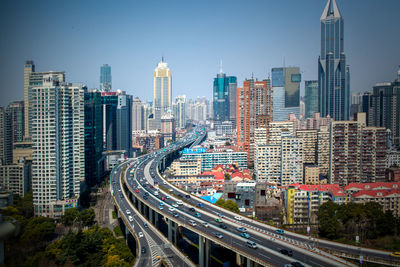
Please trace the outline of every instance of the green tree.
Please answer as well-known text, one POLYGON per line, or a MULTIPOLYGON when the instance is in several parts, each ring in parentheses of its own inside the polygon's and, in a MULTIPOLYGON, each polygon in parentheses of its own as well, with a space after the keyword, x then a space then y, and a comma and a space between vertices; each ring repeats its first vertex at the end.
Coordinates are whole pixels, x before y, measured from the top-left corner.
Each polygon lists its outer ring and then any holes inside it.
POLYGON ((80 218, 80 222, 81 222, 83 226, 89 226, 93 225, 93 224, 95 220, 95 214, 94 210, 90 208, 91 209, 86 209, 81 211, 79 216, 80 218))
POLYGON ((221 198, 219 198, 216 202, 215 204, 218 206, 223 207, 225 203, 225 200, 221 198))
POLYGON ((239 213, 239 211, 238 204, 234 201, 230 200, 226 200, 223 207, 233 212, 238 213, 239 213))
POLYGON ((70 208, 65 211, 63 216, 61 218, 61 223, 66 226, 71 226, 75 223, 76 223, 80 216, 80 213, 77 208, 70 208))

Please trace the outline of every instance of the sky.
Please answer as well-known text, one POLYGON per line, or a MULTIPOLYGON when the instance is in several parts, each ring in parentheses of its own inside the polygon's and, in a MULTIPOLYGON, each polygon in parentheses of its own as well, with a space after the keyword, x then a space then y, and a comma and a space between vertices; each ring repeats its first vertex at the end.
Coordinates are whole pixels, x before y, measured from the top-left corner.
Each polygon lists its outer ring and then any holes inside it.
MULTIPOLYGON (((190 98, 201 96, 211 97, 213 79, 219 71, 220 60, 226 74, 238 77, 238 87, 242 85, 243 80, 252 76, 261 80, 267 78, 273 67, 300 66, 303 81, 317 79, 317 62, 320 50, 320 18, 327 0, 306 0, 302 1, 288 0, 214 0, 210 1, 174 0, 109 1, 95 0, 43 1, 1 0, 0 5, 0 107, 16 100, 23 100, 23 66, 26 59, 34 60, 37 71, 65 71, 67 82, 83 82, 90 88, 99 88, 100 66, 107 63, 112 67, 112 85, 114 90, 119 89, 145 100, 152 100, 153 90, 153 71, 163 55, 172 72, 173 97, 183 94, 190 98)), ((398 11, 400 7, 400 0, 336 0, 344 20, 344 47, 351 74, 351 92, 369 91, 375 83, 395 80, 400 62, 400 41, 398 11)))

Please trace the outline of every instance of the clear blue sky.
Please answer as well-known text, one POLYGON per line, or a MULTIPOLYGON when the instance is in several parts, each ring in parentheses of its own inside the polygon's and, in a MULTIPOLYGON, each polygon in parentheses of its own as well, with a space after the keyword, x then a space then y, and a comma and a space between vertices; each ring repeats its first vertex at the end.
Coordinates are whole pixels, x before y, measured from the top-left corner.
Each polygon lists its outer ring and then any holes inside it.
MULTIPOLYGON (((239 87, 246 77, 266 78, 272 67, 282 67, 284 57, 287 66, 299 66, 303 73, 303 80, 316 79, 320 39, 320 17, 327 0, 315 0, 297 1, 293 0, 207 1, 182 0, 103 1, 98 0, 38 1, 3 0, 0 4, 0 54, 1 106, 7 105, 10 101, 23 99, 23 64, 27 58, 35 61, 37 71, 60 70, 66 71, 67 82, 85 82, 90 88, 99 86, 99 68, 105 62, 112 66, 113 89, 120 89, 146 100, 152 100, 153 70, 163 54, 171 69, 173 77, 173 96, 184 94, 192 98, 199 96, 212 97, 212 80, 219 70, 219 62, 222 58, 224 72, 238 77, 239 87)), ((400 0, 336 0, 345 22, 345 52, 351 68, 351 91, 368 91, 377 82, 394 80, 400 60, 400 41, 398 13, 400 9, 400 0)))

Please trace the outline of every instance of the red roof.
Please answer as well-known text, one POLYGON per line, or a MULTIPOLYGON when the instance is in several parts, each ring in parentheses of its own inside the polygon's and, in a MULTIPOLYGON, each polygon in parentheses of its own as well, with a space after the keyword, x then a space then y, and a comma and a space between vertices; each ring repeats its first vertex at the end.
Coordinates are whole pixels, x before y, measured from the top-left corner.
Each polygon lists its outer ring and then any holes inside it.
POLYGON ((215 178, 217 180, 224 180, 225 177, 223 172, 214 172, 215 178))
POLYGON ((394 189, 400 189, 400 182, 379 182, 375 183, 351 183, 344 187, 345 192, 346 191, 355 190, 375 190, 394 189))
POLYGON ((362 190, 355 193, 351 196, 354 197, 368 196, 375 197, 386 197, 393 194, 397 194, 400 195, 400 190, 398 189, 394 190, 388 189, 390 190, 362 190))
POLYGON ((236 171, 238 172, 233 173, 231 176, 231 178, 238 177, 243 178, 244 176, 242 172, 236 171))
POLYGON ((292 186, 304 191, 322 191, 329 192, 335 196, 344 196, 346 195, 343 190, 344 189, 340 188, 338 184, 323 184, 311 185, 307 185, 296 183, 288 186, 292 186))

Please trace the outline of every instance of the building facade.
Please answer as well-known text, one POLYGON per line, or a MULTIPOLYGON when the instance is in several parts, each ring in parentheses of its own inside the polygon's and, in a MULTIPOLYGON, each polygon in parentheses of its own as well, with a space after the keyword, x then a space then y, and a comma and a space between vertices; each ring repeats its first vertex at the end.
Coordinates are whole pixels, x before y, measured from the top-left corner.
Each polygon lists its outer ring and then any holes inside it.
POLYGON ((319 112, 318 105, 318 81, 316 80, 307 80, 309 81, 305 81, 305 118, 312 118, 314 113, 319 112))
POLYGON ((163 59, 158 64, 154 71, 153 80, 153 113, 154 123, 150 130, 155 130, 161 128, 161 116, 165 114, 168 110, 172 109, 172 80, 171 71, 168 67, 168 63, 166 63, 163 59))
POLYGON ((231 111, 231 107, 233 108, 234 103, 229 102, 236 94, 237 82, 237 78, 234 76, 226 76, 226 74, 222 72, 222 68, 220 72, 215 79, 214 77, 213 88, 213 107, 214 117, 213 115, 215 121, 226 121, 230 120, 233 115, 231 111))
POLYGON ((100 90, 104 92, 111 92, 112 88, 112 83, 111 68, 112 67, 107 64, 104 64, 104 65, 100 67, 100 90))

